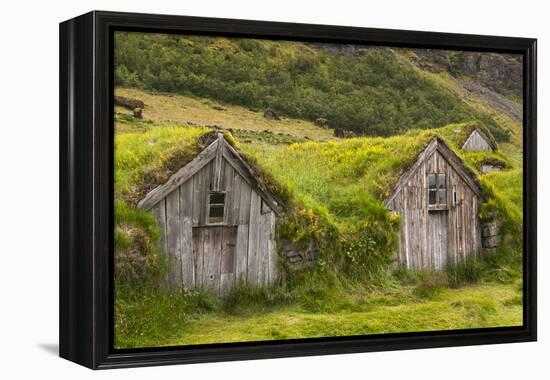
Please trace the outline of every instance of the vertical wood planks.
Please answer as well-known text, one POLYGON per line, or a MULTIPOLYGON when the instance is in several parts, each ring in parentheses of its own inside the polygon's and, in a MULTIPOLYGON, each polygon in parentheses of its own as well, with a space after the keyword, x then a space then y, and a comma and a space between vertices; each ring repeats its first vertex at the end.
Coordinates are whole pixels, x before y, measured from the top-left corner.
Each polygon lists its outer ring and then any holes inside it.
POLYGON ((261 286, 276 282, 278 277, 278 257, 275 240, 276 214, 269 206, 262 209, 262 200, 259 190, 254 188, 242 177, 243 173, 238 170, 222 155, 219 154, 158 203, 152 210, 156 217, 160 229, 163 233, 160 241, 161 249, 169 254, 173 267, 167 279, 172 288, 183 286, 187 288, 198 287, 214 291, 218 294, 225 294, 239 281, 261 286), (225 209, 223 225, 208 225, 208 204, 211 191, 225 191, 225 209))
POLYGON ((257 285, 268 285, 269 281, 269 246, 270 224, 270 213, 261 213, 261 200, 260 203, 260 214, 259 219, 260 219, 258 242, 258 264, 257 285))
POLYGON ((203 187, 203 177, 200 173, 206 169, 203 168, 197 172, 192 178, 193 184, 193 203, 195 206, 193 209, 193 226, 197 226, 200 224, 201 216, 201 210, 203 205, 202 202, 202 195, 204 190, 203 187))
POLYGON ((235 280, 235 255, 237 235, 237 227, 222 227, 223 229, 222 245, 221 250, 220 287, 219 294, 227 294, 234 284, 235 280))
POLYGON ((278 260, 276 242, 275 238, 276 230, 276 215, 272 210, 269 214, 269 236, 265 236, 268 242, 268 246, 267 250, 268 256, 268 284, 271 285, 276 284, 278 277, 278 260))
POLYGON ((224 220, 224 224, 233 225, 236 218, 234 216, 234 210, 232 206, 234 202, 235 195, 233 191, 234 173, 234 169, 223 159, 221 159, 222 163, 221 168, 222 173, 221 177, 220 186, 220 190, 226 192, 225 201, 224 220))
POLYGON ((209 227, 207 228, 202 228, 204 236, 204 249, 203 253, 204 257, 203 276, 203 285, 206 289, 215 291, 217 293, 219 290, 221 256, 220 252, 222 243, 223 231, 223 227, 209 227))
POLYGON ((462 148, 462 150, 467 151, 492 151, 493 149, 489 142, 480 134, 478 130, 474 130, 465 143, 462 148))
POLYGON ((233 171, 233 181, 232 185, 231 192, 230 202, 227 207, 229 207, 228 214, 228 223, 232 225, 238 225, 239 223, 240 206, 241 194, 241 188, 247 184, 245 183, 243 184, 241 177, 233 171))
POLYGON ((170 286, 174 288, 182 286, 182 245, 182 235, 179 212, 180 197, 179 189, 167 195, 166 202, 167 236, 167 247, 170 254, 172 269, 169 279, 170 286))
MULTIPOLYGON (((166 199, 163 199, 152 208, 152 212, 157 220, 157 224, 161 234, 159 240, 159 247, 160 251, 170 259, 170 254, 168 250, 167 243, 166 213, 166 199)), ((169 275, 166 276, 166 282, 170 285, 169 275)))
POLYGON ((236 266, 235 270, 236 274, 236 281, 238 282, 242 281, 246 282, 247 278, 248 247, 249 225, 238 225, 237 230, 237 237, 235 257, 236 266))
POLYGON ((249 185, 243 180, 241 182, 240 196, 239 211, 239 216, 238 223, 239 225, 244 224, 250 224, 250 212, 252 191, 249 185))
POLYGON ((204 273, 204 238, 203 229, 199 227, 193 227, 192 231, 193 237, 193 252, 195 268, 195 287, 204 288, 204 281, 203 277, 204 273))
POLYGON ((182 283, 184 287, 188 289, 195 286, 195 261, 193 251, 193 235, 192 231, 193 225, 193 180, 189 180, 180 186, 180 208, 179 212, 182 238, 181 271, 182 269, 182 283))
POLYGON ((261 203, 261 199, 257 193, 253 192, 251 193, 250 208, 250 220, 249 224, 248 247, 247 274, 247 283, 256 284, 258 280, 258 276, 260 260, 259 256, 260 244, 259 238, 261 231, 260 211, 261 203))
POLYGON ((425 268, 443 269, 448 263, 454 263, 462 260, 469 255, 476 255, 479 251, 481 242, 480 231, 480 224, 478 216, 480 202, 477 196, 453 167, 441 153, 436 150, 431 154, 425 156, 425 161, 417 166, 413 175, 403 182, 396 195, 391 202, 390 207, 401 215, 402 222, 397 259, 402 264, 414 269, 425 268), (447 197, 447 209, 440 211, 430 211, 428 205, 428 188, 427 177, 429 173, 446 173, 447 197), (457 201, 453 203, 452 188, 456 187, 457 201))

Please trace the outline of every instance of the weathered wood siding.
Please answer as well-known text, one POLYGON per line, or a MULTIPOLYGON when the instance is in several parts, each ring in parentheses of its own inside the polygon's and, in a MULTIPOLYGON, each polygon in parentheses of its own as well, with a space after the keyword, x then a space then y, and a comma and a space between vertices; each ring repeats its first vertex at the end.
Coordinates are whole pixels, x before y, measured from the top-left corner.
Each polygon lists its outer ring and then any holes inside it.
POLYGON ((168 254, 173 265, 167 280, 171 287, 182 286, 186 288, 204 288, 223 294, 230 290, 237 282, 241 281, 260 286, 274 283, 277 279, 277 252, 274 239, 276 216, 275 212, 265 204, 259 194, 227 160, 218 155, 185 182, 153 206, 151 210, 157 218, 159 226, 164 233, 160 243, 161 249, 168 254), (208 207, 209 195, 211 191, 225 192, 225 209, 223 225, 208 225, 208 207))
POLYGON ((389 203, 389 208, 401 215, 402 222, 399 245, 398 262, 410 268, 418 269, 422 268, 443 269, 448 263, 455 263, 469 255, 477 255, 481 247, 481 241, 480 222, 478 216, 480 204, 478 197, 463 180, 458 173, 436 149, 422 161, 408 181, 402 184, 393 200, 389 203), (429 208, 428 201, 428 173, 437 173, 446 174, 447 198, 447 208, 442 210, 434 210, 429 208), (456 188, 456 204, 453 204, 453 188, 456 188))
POLYGON ((480 131, 476 129, 472 133, 468 138, 464 144, 462 148, 463 151, 494 151, 493 147, 484 135, 480 131))

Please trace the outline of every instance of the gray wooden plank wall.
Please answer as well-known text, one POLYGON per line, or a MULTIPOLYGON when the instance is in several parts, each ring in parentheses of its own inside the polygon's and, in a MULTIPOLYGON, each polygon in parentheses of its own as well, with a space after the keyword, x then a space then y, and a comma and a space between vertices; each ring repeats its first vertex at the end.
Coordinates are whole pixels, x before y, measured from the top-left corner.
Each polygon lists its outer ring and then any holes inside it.
POLYGON ((481 248, 480 222, 478 216, 480 202, 475 193, 466 185, 458 174, 439 152, 435 151, 418 168, 415 174, 402 187, 397 195, 390 204, 390 208, 401 215, 402 222, 397 259, 400 264, 412 269, 430 268, 435 269, 442 269, 448 264, 463 260, 470 255, 477 255, 481 248), (427 177, 428 173, 444 173, 447 177, 447 210, 433 211, 428 209, 428 190, 427 177), (457 187, 457 204, 452 206, 452 195, 453 186, 457 187))
POLYGON ((487 140, 475 129, 469 137, 463 146, 462 150, 467 151, 492 151, 493 149, 487 140))
POLYGON ((171 259, 172 267, 167 279, 170 286, 174 288, 182 286, 188 289, 198 287, 225 294, 236 284, 241 281, 256 285, 264 286, 274 283, 278 277, 275 237, 276 214, 268 208, 269 212, 262 213, 262 198, 225 159, 221 159, 221 165, 216 166, 216 160, 212 160, 178 188, 156 204, 152 209, 163 235, 160 240, 161 250, 167 253, 171 259), (209 193, 216 186, 226 194, 224 222, 222 226, 208 225, 208 209, 209 193), (214 181, 216 174, 221 176, 218 183, 214 181))

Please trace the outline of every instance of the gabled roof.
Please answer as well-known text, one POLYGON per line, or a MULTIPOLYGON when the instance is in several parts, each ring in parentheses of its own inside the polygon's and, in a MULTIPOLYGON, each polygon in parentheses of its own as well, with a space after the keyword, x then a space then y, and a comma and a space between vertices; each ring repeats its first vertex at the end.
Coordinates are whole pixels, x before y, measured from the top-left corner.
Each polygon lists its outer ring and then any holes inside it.
POLYGON ((498 148, 493 138, 489 137, 483 130, 477 127, 470 133, 468 137, 462 145, 461 149, 463 150, 465 146, 466 146, 476 133, 477 133, 489 144, 493 151, 497 150, 498 148))
MULTIPOLYGON (((215 169, 214 172, 214 189, 219 186, 221 175, 221 163, 223 158, 227 164, 232 166, 241 176, 260 196, 269 206, 272 210, 278 214, 282 211, 280 203, 270 192, 263 190, 254 174, 254 171, 247 162, 245 162, 239 153, 225 138, 223 133, 218 133, 216 138, 202 151, 198 154, 189 162, 175 173, 163 184, 153 189, 138 203, 137 208, 144 210, 149 210, 157 203, 188 180, 196 173, 210 162, 214 160, 215 169)), ((206 135, 207 138, 212 135, 206 135)))
POLYGON ((472 191, 482 199, 485 199, 482 193, 481 186, 475 174, 465 166, 463 160, 453 152, 445 142, 438 137, 434 137, 425 149, 420 153, 412 166, 401 175, 399 179, 395 184, 389 196, 384 200, 384 204, 387 208, 391 202, 399 193, 402 187, 415 173, 422 163, 436 151, 448 162, 472 191))

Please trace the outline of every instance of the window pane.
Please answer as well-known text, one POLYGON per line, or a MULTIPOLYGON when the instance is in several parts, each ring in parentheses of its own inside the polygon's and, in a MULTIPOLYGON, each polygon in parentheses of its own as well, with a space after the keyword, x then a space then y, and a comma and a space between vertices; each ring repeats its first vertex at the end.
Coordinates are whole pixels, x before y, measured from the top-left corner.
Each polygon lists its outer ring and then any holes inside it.
POLYGON ((446 187, 446 175, 444 174, 439 174, 438 185, 440 190, 441 189, 445 189, 446 187))
POLYGON ((211 192, 209 199, 209 208, 208 223, 223 223, 224 219, 224 209, 225 193, 211 192))
POLYGON ((429 184, 429 188, 431 189, 435 189, 436 187, 436 175, 434 174, 429 174, 428 176, 429 184))
POLYGON ((225 195, 224 193, 211 193, 209 203, 212 204, 222 204, 224 203, 225 195))
POLYGON ((443 204, 442 205, 446 204, 446 190, 442 189, 444 190, 439 190, 439 204, 443 204))
POLYGON ((213 205, 211 206, 210 207, 209 216, 210 218, 215 217, 223 217, 224 213, 224 207, 222 204, 221 206, 217 205, 213 205))
POLYGON ((434 190, 429 190, 429 203, 430 205, 434 205, 436 202, 436 191, 434 190))

